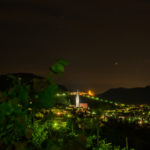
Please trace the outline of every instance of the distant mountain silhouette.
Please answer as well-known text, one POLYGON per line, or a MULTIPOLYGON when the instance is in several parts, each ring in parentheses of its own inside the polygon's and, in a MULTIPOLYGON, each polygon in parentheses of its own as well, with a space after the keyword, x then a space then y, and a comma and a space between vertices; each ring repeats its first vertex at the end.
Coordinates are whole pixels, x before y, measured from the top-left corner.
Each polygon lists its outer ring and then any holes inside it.
POLYGON ((117 102, 121 102, 129 104, 150 104, 150 86, 146 86, 148 87, 140 88, 142 87, 134 88, 117 88, 111 89, 107 91, 102 94, 101 94, 97 96, 104 99, 111 100, 117 102))
MULTIPOLYGON (((32 80, 35 78, 41 79, 45 77, 38 76, 30 73, 14 73, 12 74, 8 74, 0 75, 0 91, 4 91, 8 89, 12 86, 12 79, 8 77, 8 75, 12 75, 19 78, 19 76, 22 80, 22 83, 32 84, 32 80)), ((65 91, 67 91, 67 88, 62 85, 59 85, 60 90, 65 91)))

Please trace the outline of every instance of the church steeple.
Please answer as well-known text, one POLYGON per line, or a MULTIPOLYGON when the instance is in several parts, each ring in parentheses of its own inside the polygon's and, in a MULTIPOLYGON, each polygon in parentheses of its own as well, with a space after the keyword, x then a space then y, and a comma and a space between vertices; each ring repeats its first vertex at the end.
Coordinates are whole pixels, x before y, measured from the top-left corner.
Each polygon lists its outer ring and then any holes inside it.
POLYGON ((80 107, 80 104, 79 93, 77 89, 76 96, 76 107, 80 107))

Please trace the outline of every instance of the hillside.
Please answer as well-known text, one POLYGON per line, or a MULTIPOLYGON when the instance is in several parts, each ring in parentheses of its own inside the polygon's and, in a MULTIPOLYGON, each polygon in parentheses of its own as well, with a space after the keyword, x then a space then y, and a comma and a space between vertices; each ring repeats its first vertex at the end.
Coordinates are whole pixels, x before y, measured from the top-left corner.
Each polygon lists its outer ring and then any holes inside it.
MULTIPOLYGON (((19 76, 22 80, 22 83, 32 84, 32 80, 36 78, 37 79, 41 79, 44 77, 39 76, 29 73, 15 73, 13 74, 8 74, 0 75, 0 91, 4 91, 11 87, 12 85, 12 79, 8 77, 8 75, 12 75, 19 78, 19 76)), ((65 91, 67 91, 67 88, 62 85, 59 85, 60 90, 65 91)))
POLYGON ((113 101, 126 103, 131 104, 150 104, 150 86, 146 86, 148 87, 140 88, 119 88, 111 89, 97 96, 103 99, 111 100, 113 101))

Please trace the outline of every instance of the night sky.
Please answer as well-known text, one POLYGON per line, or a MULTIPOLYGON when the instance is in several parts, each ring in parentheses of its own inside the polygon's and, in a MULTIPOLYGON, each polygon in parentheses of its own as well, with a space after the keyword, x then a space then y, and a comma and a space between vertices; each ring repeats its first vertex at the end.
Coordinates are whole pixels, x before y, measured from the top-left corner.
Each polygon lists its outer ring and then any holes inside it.
POLYGON ((6 73, 27 72, 39 75, 44 75, 48 70, 51 64, 59 58, 65 58, 70 62, 63 76, 58 77, 57 81, 69 88, 82 90, 93 89, 96 93, 100 93, 111 88, 124 87, 132 88, 133 87, 142 87, 150 85, 150 2, 147 0, 0 0, 0 73, 6 73))

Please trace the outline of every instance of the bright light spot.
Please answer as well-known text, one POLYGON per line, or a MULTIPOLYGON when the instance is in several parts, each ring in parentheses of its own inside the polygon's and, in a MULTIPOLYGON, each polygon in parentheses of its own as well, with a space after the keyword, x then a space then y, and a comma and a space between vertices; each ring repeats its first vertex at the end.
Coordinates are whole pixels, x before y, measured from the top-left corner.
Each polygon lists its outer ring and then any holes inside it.
POLYGON ((96 115, 96 112, 93 111, 92 114, 95 115, 96 115))
POLYGON ((142 119, 141 121, 140 119, 138 122, 139 125, 142 125, 143 123, 142 119))
POLYGON ((60 96, 59 92, 58 94, 57 92, 56 96, 60 96))
POLYGON ((58 129, 58 123, 56 122, 53 123, 53 128, 56 129, 58 129))
POLYGON ((88 93, 90 96, 94 96, 94 92, 90 90, 89 89, 88 93))
POLYGON ((63 93, 62 96, 66 96, 66 93, 63 93))
POLYGON ((53 129, 58 130, 62 128, 65 128, 67 126, 67 122, 63 122, 56 120, 55 120, 52 125, 52 127, 53 129))
POLYGON ((99 100, 98 96, 97 98, 96 96, 95 100, 99 100))
POLYGON ((72 118, 72 115, 70 114, 67 115, 68 118, 72 118))
POLYGON ((32 111, 32 108, 28 108, 29 111, 32 111))
POLYGON ((63 113, 60 112, 55 113, 59 116, 63 113))

